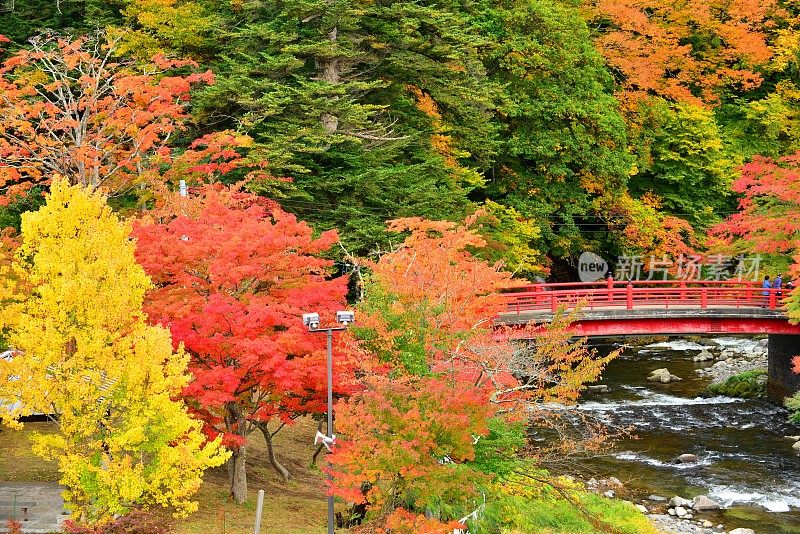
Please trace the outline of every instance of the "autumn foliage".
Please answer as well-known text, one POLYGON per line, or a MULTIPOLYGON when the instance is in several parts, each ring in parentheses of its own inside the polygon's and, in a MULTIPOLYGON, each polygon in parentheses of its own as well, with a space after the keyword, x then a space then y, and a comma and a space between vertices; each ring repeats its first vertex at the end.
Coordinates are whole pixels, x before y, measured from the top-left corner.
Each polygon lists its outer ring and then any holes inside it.
MULTIPOLYGON (((156 285, 147 295, 146 309, 151 322, 170 327, 175 345, 182 344, 191 356, 190 369, 194 380, 183 390, 196 415, 203 420, 208 436, 222 435, 225 444, 232 448, 239 479, 232 487, 236 499, 243 501, 246 492, 244 468, 247 435, 258 427, 269 441, 274 431, 297 416, 324 411, 326 383, 324 337, 310 335, 301 320, 301 314, 312 309, 324 312, 344 308, 346 278, 330 278, 331 261, 318 257, 337 241, 336 232, 326 232, 314 238, 311 227, 257 196, 222 187, 207 186, 194 191, 191 198, 175 196, 147 221, 136 224, 137 258, 156 285)), ((343 373, 349 362, 337 358, 335 389, 340 393, 349 387, 343 373)))
POLYGON ((118 221, 101 194, 71 185, 62 179, 54 182, 43 209, 23 216, 21 241, 0 291, 0 326, 16 353, 11 360, 0 359, 0 400, 2 421, 15 428, 21 425, 18 418, 35 413, 54 415, 59 432, 34 437, 32 451, 45 458, 57 460, 65 500, 76 520, 93 525, 106 523, 138 506, 160 506, 173 508, 176 515, 184 516, 198 508, 192 497, 198 489, 204 469, 222 464, 227 457, 218 440, 208 441, 201 431, 201 423, 190 416, 184 403, 176 399, 189 380, 186 370, 188 359, 182 350, 173 351, 168 329, 148 325, 141 305, 151 282, 134 258, 129 225, 118 221))
POLYGON ((748 249, 758 253, 779 254, 800 254, 800 190, 800 152, 797 153, 777 159, 758 156, 742 168, 740 177, 733 184, 734 191, 740 194, 739 211, 733 214, 715 229, 714 233, 720 236, 745 240, 748 249))
POLYGON ((115 43, 98 36, 73 39, 45 36, 32 40, 32 48, 20 50, 0 65, 0 170, 0 186, 6 186, 5 201, 39 183, 48 183, 53 176, 63 176, 73 184, 102 188, 106 193, 123 194, 138 184, 153 180, 158 174, 160 166, 168 162, 171 153, 167 143, 181 128, 187 117, 185 105, 193 85, 214 81, 210 72, 171 76, 168 71, 193 64, 157 56, 148 64, 140 65, 118 57, 115 43))
POLYGON ((738 0, 731 2, 691 0, 687 2, 624 0, 601 0, 585 4, 592 24, 597 24, 599 36, 595 40, 596 45, 618 77, 624 93, 623 98, 635 100, 648 95, 657 95, 671 100, 700 104, 717 102, 720 90, 730 87, 746 90, 756 87, 763 81, 757 68, 767 62, 772 54, 767 42, 767 21, 778 5, 772 0, 738 0))
POLYGON ((367 517, 398 532, 415 531, 407 525, 420 525, 424 532, 447 532, 453 530, 453 522, 475 510, 492 477, 468 466, 475 458, 475 444, 489 433, 489 419, 546 421, 544 412, 530 409, 538 402, 575 402, 584 383, 595 379, 609 358, 598 358, 579 344, 571 343, 563 320, 550 330, 532 327, 521 336, 535 339, 528 349, 511 330, 495 329, 492 321, 501 308, 502 297, 497 291, 514 285, 508 273, 475 257, 469 250, 485 245, 468 225, 409 218, 390 222, 392 230, 408 233, 402 245, 379 259, 365 288, 366 299, 360 305, 353 350, 371 355, 390 367, 377 366, 361 380, 363 389, 337 405, 337 445, 331 458, 334 480, 331 492, 347 501, 367 506, 367 517))
MULTIPOLYGON (((345 436, 332 458, 335 481, 333 493, 349 502, 364 504, 391 523, 394 510, 423 511, 434 502, 441 502, 454 509, 471 511, 475 506, 479 479, 486 478, 457 465, 474 459, 473 438, 487 433, 486 420, 493 410, 488 401, 488 390, 437 376, 394 379, 376 378, 367 383, 369 389, 337 405, 337 434, 345 436)), ((449 524, 445 521, 428 532, 439 532, 449 524)))

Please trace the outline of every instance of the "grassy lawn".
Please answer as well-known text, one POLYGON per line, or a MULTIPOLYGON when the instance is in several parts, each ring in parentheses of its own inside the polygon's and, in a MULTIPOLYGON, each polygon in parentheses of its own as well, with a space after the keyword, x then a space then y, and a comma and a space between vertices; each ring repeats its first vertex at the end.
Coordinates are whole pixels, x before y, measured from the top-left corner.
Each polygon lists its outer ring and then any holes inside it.
POLYGON ((59 478, 56 461, 46 461, 33 454, 30 449, 29 436, 35 432, 47 434, 54 432, 56 428, 53 423, 45 422, 34 422, 25 424, 24 429, 17 431, 0 426, 0 469, 0 482, 28 482, 57 483, 59 478))
POLYGON ((255 519, 255 505, 258 489, 266 491, 262 521, 262 533, 308 534, 325 532, 326 518, 326 502, 323 486, 324 476, 318 469, 310 468, 311 457, 315 449, 312 443, 317 424, 308 419, 299 421, 291 427, 286 427, 275 437, 276 453, 279 459, 292 474, 292 478, 287 485, 268 463, 265 443, 259 432, 251 434, 248 456, 248 502, 242 505, 233 504, 228 498, 227 475, 224 467, 207 472, 197 499, 200 504, 200 510, 189 518, 176 523, 176 534, 229 534, 252 533, 255 519))
MULTIPOLYGON (((173 523, 177 534, 253 534, 256 502, 258 489, 265 489, 265 498, 261 532, 281 534, 320 534, 325 532, 326 518, 326 502, 323 487, 324 475, 317 469, 309 467, 314 448, 312 442, 317 423, 307 418, 282 430, 275 438, 276 454, 293 476, 287 485, 267 462, 265 442, 259 432, 251 434, 251 447, 248 453, 248 502, 239 506, 228 499, 226 471, 224 467, 207 472, 202 486, 195 499, 199 502, 199 511, 185 520, 176 520, 165 514, 165 519, 173 523)), ((30 422, 20 431, 4 429, 0 432, 0 482, 58 482, 57 464, 41 460, 30 452, 29 436, 33 432, 54 432, 53 423, 30 422)))

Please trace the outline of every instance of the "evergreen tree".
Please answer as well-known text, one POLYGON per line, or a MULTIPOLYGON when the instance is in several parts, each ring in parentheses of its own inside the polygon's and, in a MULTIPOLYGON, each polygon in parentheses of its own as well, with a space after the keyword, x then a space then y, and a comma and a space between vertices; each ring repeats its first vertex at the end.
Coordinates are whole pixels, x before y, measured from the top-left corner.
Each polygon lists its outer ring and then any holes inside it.
POLYGON ((627 150, 625 125, 611 91, 611 79, 600 56, 594 49, 586 26, 576 9, 563 4, 536 0, 529 2, 511 0, 488 6, 482 21, 494 44, 486 59, 489 74, 496 84, 504 87, 504 101, 497 113, 504 127, 501 152, 494 164, 487 193, 492 199, 514 206, 523 216, 540 221, 549 254, 564 257, 579 253, 604 225, 604 213, 599 213, 595 201, 602 195, 620 195, 625 189, 632 162, 627 150))
POLYGON ((199 95, 196 117, 199 123, 243 129, 261 145, 253 154, 268 161, 273 174, 293 177, 293 184, 276 193, 268 184, 264 190, 282 197, 282 205, 325 229, 339 227, 348 247, 363 252, 386 243, 383 221, 398 216, 420 215, 437 219, 460 217, 469 209, 467 193, 481 181, 475 169, 488 166, 496 143, 491 111, 496 90, 487 82, 478 52, 484 43, 470 17, 454 4, 429 2, 336 0, 324 3, 299 0, 276 3, 245 3, 239 13, 229 12, 226 46, 216 67, 217 83, 199 95), (437 118, 432 116, 420 105, 429 99, 435 102, 437 118), (434 139, 447 139, 447 147, 435 146, 434 139))

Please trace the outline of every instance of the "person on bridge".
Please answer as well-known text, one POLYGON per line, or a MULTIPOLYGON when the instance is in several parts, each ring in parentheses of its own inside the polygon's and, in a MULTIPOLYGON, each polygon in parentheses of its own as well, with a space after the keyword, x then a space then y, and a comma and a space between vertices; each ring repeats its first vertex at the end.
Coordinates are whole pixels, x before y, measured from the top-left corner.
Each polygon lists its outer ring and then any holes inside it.
POLYGON ((773 287, 773 285, 770 281, 769 275, 766 275, 762 284, 762 290, 763 288, 762 294, 764 297, 764 302, 761 307, 767 308, 769 304, 769 299, 770 291, 773 287))
POLYGON ((783 285, 782 276, 783 275, 779 273, 774 280, 773 285, 773 286, 775 290, 777 299, 780 299, 782 295, 782 291, 781 289, 783 285))

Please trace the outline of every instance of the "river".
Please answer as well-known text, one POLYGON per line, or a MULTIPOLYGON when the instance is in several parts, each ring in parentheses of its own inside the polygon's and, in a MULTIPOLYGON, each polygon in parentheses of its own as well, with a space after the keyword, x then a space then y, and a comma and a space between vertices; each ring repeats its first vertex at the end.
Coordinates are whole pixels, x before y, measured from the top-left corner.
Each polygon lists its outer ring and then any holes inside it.
MULTIPOLYGON (((637 439, 623 439, 617 443, 610 456, 592 459, 584 466, 602 476, 615 476, 624 482, 636 503, 650 495, 692 497, 703 493, 725 506, 723 511, 700 514, 716 524, 721 522, 729 529, 744 527, 754 529, 758 534, 800 533, 800 456, 791 449, 792 442, 783 436, 800 434, 800 427, 787 423, 787 411, 762 400, 743 400, 724 397, 702 398, 698 396, 710 381, 701 377, 694 370, 714 362, 696 363, 691 360, 703 347, 704 340, 693 342, 677 339, 668 342, 636 347, 626 346, 620 356, 608 365, 600 383, 610 386, 610 393, 584 393, 578 408, 616 425, 632 427, 637 439), (645 379, 654 369, 665 367, 684 381, 665 384, 649 382, 645 379), (684 453, 696 454, 700 461, 695 464, 674 464, 674 459, 684 453)), ((728 346, 754 341, 732 338, 712 338, 711 342, 728 346)), ((598 351, 611 350, 609 346, 598 346, 598 351)))

